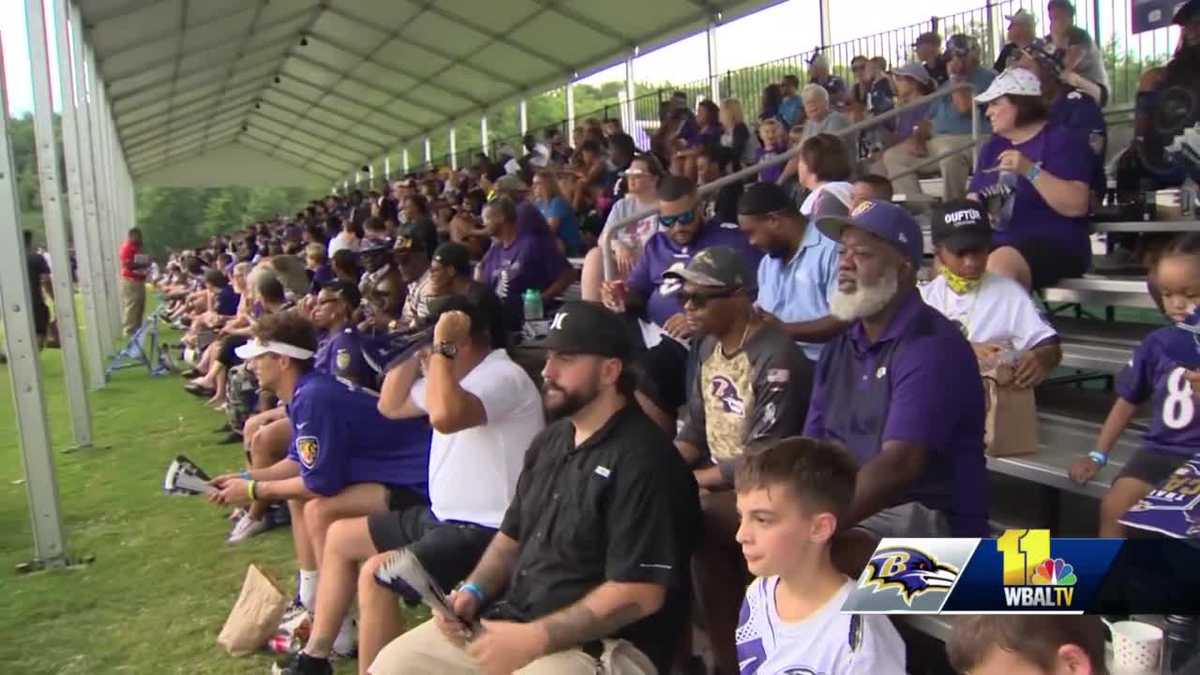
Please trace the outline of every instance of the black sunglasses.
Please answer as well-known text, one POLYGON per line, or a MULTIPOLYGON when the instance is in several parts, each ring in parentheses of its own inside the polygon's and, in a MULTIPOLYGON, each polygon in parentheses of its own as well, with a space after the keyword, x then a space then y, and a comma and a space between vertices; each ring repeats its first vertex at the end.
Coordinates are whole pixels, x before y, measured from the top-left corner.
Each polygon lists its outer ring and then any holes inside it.
POLYGON ((691 210, 672 216, 659 216, 659 223, 665 229, 670 229, 677 225, 689 225, 695 220, 695 210, 691 210))
POLYGON ((734 296, 740 289, 738 288, 731 288, 720 291, 705 293, 690 293, 681 290, 677 295, 684 306, 690 304, 698 309, 706 306, 709 301, 719 299, 724 299, 734 296))

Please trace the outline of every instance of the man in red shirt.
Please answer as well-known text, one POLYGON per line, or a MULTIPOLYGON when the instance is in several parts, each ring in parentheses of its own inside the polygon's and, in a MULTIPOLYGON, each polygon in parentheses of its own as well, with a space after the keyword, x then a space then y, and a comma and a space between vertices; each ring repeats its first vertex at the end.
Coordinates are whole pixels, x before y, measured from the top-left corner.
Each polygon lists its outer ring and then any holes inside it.
POLYGON ((123 328, 125 336, 131 336, 142 324, 145 307, 145 288, 146 272, 149 262, 146 256, 142 254, 142 239, 140 229, 132 227, 128 232, 127 238, 120 247, 119 256, 121 271, 120 293, 123 312, 123 328))

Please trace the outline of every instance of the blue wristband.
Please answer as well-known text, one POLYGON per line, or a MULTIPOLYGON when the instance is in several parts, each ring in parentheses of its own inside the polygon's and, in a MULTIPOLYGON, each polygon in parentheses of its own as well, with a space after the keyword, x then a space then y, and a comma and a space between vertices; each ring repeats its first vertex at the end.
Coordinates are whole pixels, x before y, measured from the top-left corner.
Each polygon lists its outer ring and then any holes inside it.
POLYGON ((1030 168, 1025 174, 1026 179, 1031 183, 1033 183, 1042 171, 1041 167, 1036 164, 1032 164, 1030 168))
POLYGON ((1108 463, 1108 455, 1097 450, 1089 451, 1088 457, 1098 465, 1098 466, 1103 467, 1108 463))
POLYGON ((458 590, 469 593, 475 597, 480 607, 486 606, 486 596, 481 588, 474 582, 461 584, 458 590))
POLYGON ((245 480, 251 480, 251 475, 249 469, 243 469, 240 473, 240 477, 245 480))

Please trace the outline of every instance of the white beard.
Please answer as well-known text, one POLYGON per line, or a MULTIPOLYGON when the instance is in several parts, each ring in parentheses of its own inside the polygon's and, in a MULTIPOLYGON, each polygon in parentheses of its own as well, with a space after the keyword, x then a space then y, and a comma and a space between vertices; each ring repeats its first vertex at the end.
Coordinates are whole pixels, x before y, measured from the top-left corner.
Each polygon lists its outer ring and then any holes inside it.
POLYGON ((845 293, 838 288, 830 300, 830 313, 839 320, 848 322, 872 316, 882 311, 895 296, 898 289, 898 270, 892 269, 874 286, 860 286, 852 293, 845 293))

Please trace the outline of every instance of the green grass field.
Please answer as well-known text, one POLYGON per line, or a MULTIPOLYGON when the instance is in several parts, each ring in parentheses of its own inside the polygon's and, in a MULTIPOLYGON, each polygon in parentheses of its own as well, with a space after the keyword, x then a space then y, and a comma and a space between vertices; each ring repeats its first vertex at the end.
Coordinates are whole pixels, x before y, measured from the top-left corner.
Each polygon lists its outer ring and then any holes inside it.
MULTIPOLYGON (((95 447, 65 453, 72 438, 65 400, 60 351, 46 349, 41 360, 45 396, 53 437, 61 506, 69 555, 78 558, 94 556, 94 563, 73 568, 22 575, 13 568, 32 557, 32 539, 8 368, 0 365, 4 382, 0 387, 0 665, 0 671, 25 675, 87 673, 268 673, 272 657, 231 658, 215 643, 216 637, 238 594, 247 565, 256 562, 279 580, 289 594, 293 589, 294 566, 289 532, 275 530, 235 548, 222 543, 229 526, 222 511, 197 498, 163 496, 161 489, 162 474, 172 457, 185 453, 212 474, 240 466, 241 446, 215 444, 222 436, 213 432, 225 419, 182 391, 179 376, 152 378, 142 368, 119 371, 107 387, 91 396, 95 447)), ((354 663, 344 663, 338 672, 354 672, 354 663)))

